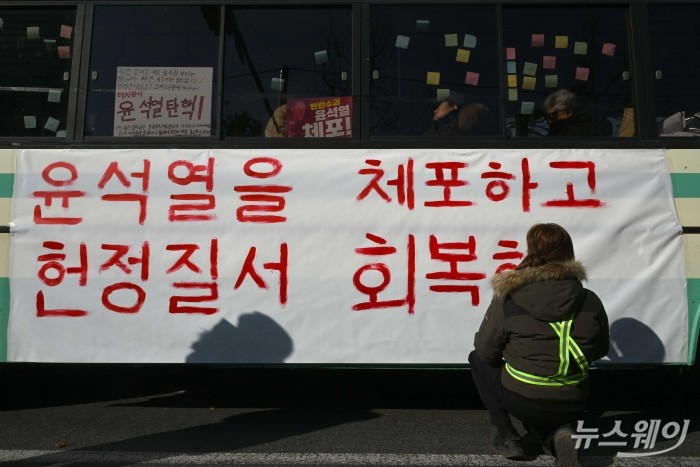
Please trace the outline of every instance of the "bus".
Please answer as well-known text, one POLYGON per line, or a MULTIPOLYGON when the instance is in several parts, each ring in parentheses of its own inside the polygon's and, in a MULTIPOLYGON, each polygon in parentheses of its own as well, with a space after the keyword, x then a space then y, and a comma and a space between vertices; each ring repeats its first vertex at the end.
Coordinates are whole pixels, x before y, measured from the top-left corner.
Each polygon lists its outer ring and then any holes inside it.
POLYGON ((700 326, 700 48, 700 1, 424 1, 32 0, 0 3, 0 361, 49 363, 208 364, 437 367, 463 365, 491 296, 489 281, 524 258, 526 229, 537 222, 559 222, 572 234, 577 255, 589 272, 588 285, 601 296, 610 318, 611 352, 598 365, 693 365, 700 326))

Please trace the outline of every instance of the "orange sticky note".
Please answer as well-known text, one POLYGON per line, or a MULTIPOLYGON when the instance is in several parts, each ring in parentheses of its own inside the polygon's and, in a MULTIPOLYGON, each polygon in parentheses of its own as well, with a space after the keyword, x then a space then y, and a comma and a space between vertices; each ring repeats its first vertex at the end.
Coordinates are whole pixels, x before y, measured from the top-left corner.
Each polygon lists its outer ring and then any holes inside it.
POLYGON ((517 87, 517 75, 508 75, 508 87, 513 88, 517 87))
POLYGON ((543 68, 546 69, 554 69, 556 66, 556 56, 543 56, 543 68))
POLYGON ((60 59, 70 59, 71 55, 70 46, 60 46, 58 47, 57 48, 57 52, 60 59))
POLYGON ((476 86, 478 85, 479 77, 479 73, 473 72, 467 72, 465 82, 468 85, 476 86))
POLYGON ((576 72, 575 79, 578 80, 583 81, 587 81, 589 77, 589 68, 583 67, 578 67, 576 68, 576 72))
POLYGON ((60 34, 60 38, 70 39, 70 38, 72 34, 72 27, 71 27, 67 25, 61 25, 60 34))

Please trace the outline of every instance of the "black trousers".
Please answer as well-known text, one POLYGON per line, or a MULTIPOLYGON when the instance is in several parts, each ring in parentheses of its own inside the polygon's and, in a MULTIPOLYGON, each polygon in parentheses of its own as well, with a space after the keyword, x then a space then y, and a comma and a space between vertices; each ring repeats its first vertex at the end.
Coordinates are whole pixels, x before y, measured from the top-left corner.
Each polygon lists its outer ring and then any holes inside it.
POLYGON ((551 437, 560 426, 575 425, 577 420, 582 419, 585 409, 585 401, 574 401, 576 402, 538 400, 527 398, 513 392, 503 387, 501 380, 502 365, 495 368, 484 362, 474 350, 468 357, 471 368, 472 377, 480 397, 489 414, 490 423, 495 426, 504 426, 510 423, 510 414, 520 420, 527 431, 547 448, 551 450, 551 437))

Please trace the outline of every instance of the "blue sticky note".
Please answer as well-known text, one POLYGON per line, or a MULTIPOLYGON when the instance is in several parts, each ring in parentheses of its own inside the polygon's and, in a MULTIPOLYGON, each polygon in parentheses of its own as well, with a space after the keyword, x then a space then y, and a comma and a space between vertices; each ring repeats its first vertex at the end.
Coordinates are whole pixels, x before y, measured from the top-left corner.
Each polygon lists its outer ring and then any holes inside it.
POLYGON ((476 36, 468 34, 465 34, 463 42, 463 46, 469 48, 475 48, 476 46, 477 40, 476 36))
POLYGON ((409 42, 410 38, 406 36, 398 35, 397 36, 395 46, 399 48, 406 49, 407 49, 409 42))
POLYGON ((521 114, 528 115, 532 115, 534 111, 534 102, 522 102, 521 105, 521 114))
POLYGON ((517 73, 516 62, 514 61, 508 61, 507 64, 507 73, 510 74, 515 74, 517 73))

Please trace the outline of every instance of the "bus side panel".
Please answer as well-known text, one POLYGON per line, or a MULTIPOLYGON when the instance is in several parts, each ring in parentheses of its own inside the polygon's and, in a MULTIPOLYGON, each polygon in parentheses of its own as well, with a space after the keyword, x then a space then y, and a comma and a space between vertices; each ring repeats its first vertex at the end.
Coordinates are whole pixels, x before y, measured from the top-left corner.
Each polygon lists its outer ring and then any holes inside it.
MULTIPOLYGON (((7 361, 7 335, 10 301, 9 271, 10 257, 10 235, 6 231, 0 232, 0 361, 4 362, 7 361)), ((11 207, 14 177, 14 150, 10 149, 0 149, 0 226, 8 226, 11 219, 11 207)))
POLYGON ((687 277, 688 279, 687 286, 689 317, 689 332, 688 361, 691 365, 695 362, 700 331, 700 231, 700 177, 700 150, 694 149, 668 150, 668 156, 674 194, 675 203, 681 224, 687 232, 684 236, 684 241, 687 277))

